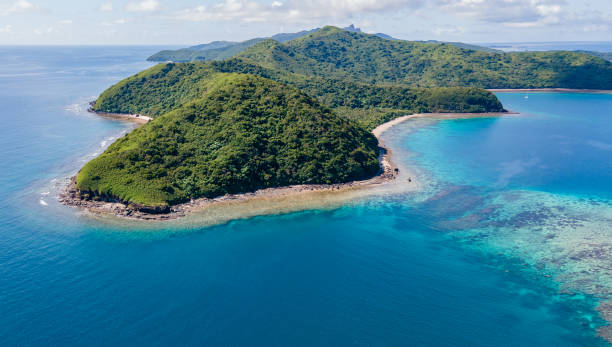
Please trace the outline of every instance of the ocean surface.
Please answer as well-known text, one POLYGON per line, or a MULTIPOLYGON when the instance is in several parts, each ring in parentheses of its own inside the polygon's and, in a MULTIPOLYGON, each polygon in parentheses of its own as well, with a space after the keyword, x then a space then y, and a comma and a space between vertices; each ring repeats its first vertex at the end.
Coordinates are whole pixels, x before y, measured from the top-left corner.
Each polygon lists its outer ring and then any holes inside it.
POLYGON ((612 42, 608 41, 587 41, 585 42, 560 41, 556 42, 523 42, 501 43, 485 43, 480 45, 505 51, 538 51, 561 50, 567 50, 571 51, 578 50, 583 50, 601 52, 612 52, 612 42))
POLYGON ((453 120, 417 119, 400 124, 384 134, 393 146, 395 159, 416 169, 423 192, 374 196, 335 208, 238 220, 210 227, 179 223, 126 225, 95 218, 58 204, 56 194, 69 175, 135 125, 86 113, 86 104, 113 83, 151 65, 143 60, 158 47, 0 47, 0 346, 45 345, 275 345, 606 346, 595 330, 604 324, 595 309, 600 301, 609 299, 611 291, 612 177, 612 95, 532 93, 528 94, 498 94, 505 107, 521 114, 497 118, 453 120))

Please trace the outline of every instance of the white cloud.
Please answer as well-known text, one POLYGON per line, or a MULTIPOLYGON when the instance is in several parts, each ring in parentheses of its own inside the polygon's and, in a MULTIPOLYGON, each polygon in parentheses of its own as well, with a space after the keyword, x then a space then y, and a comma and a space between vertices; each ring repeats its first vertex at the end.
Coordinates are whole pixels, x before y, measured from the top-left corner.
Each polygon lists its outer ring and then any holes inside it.
POLYGON ((237 20, 245 22, 284 22, 288 20, 305 22, 320 19, 347 19, 361 14, 387 12, 422 6, 426 0, 291 0, 283 2, 276 0, 266 4, 250 0, 220 0, 222 1, 210 6, 200 6, 175 13, 173 17, 177 19, 195 21, 230 21, 237 20))
POLYGON ((126 5, 125 9, 129 12, 149 12, 156 11, 160 9, 160 3, 156 0, 141 0, 143 1, 135 2, 131 2, 126 5))
POLYGON ((566 0, 434 0, 438 7, 452 15, 458 15, 469 19, 474 23, 483 23, 487 25, 487 30, 495 30, 522 29, 535 28, 553 30, 550 35, 561 34, 566 35, 573 32, 577 35, 584 34, 585 32, 601 34, 612 31, 612 16, 606 8, 601 7, 591 10, 588 6, 582 8, 569 5, 566 0))
POLYGON ((0 33, 12 33, 12 27, 13 29, 12 25, 8 25, 8 24, 3 27, 0 27, 0 33))
POLYGON ((270 17, 274 14, 272 9, 282 7, 282 3, 279 6, 278 2, 269 7, 256 2, 239 0, 225 0, 210 7, 204 6, 199 6, 195 8, 181 11, 176 14, 174 18, 192 21, 220 21, 241 20, 250 22, 255 21, 263 21, 266 17, 270 17))
MULTIPOLYGON (((215 22, 226 21, 276 23, 286 24, 288 22, 312 25, 327 23, 336 23, 348 20, 355 22, 363 21, 369 15, 375 14, 396 15, 401 14, 409 17, 411 12, 405 10, 422 10, 448 13, 454 16, 462 16, 475 23, 495 24, 509 28, 525 28, 563 24, 567 28, 571 27, 582 32, 585 30, 600 31, 606 30, 610 21, 609 17, 601 20, 594 19, 603 16, 600 8, 599 14, 590 13, 578 15, 570 11, 571 7, 567 5, 566 0, 263 0, 217 0, 213 3, 172 13, 169 17, 178 20, 215 22), (586 24, 583 18, 588 18, 592 21, 586 24)), ((449 26, 433 28, 427 31, 436 35, 465 35, 465 28, 449 26)))
POLYGON ((308 0, 304 1, 294 0, 290 0, 285 4, 295 9, 305 11, 319 15, 327 13, 333 16, 344 17, 370 11, 374 12, 395 10, 416 5, 420 5, 424 2, 420 1, 394 0, 308 0))
POLYGON ((44 35, 53 33, 57 31, 53 26, 49 26, 49 27, 42 29, 35 29, 34 32, 37 35, 44 35))
POLYGON ((113 10, 113 4, 109 2, 105 2, 107 3, 102 3, 99 7, 99 11, 104 12, 112 12, 113 10))
POLYGON ((610 30, 610 26, 606 24, 598 24, 600 25, 594 24, 588 24, 590 25, 586 25, 583 27, 583 31, 588 32, 602 32, 610 30))
POLYGON ((26 0, 19 0, 8 6, 0 7, 0 15, 8 15, 16 13, 20 13, 38 11, 39 7, 26 0))
POLYGON ((72 20, 68 19, 63 19, 65 20, 61 20, 57 23, 65 25, 72 24, 73 22, 72 20))
POLYGON ((436 27, 433 31, 433 32, 436 36, 455 35, 460 35, 464 33, 464 29, 462 27, 458 27, 452 26, 454 27, 436 27))
POLYGON ((110 26, 126 24, 127 22, 127 20, 123 19, 116 19, 118 20, 110 21, 106 21, 100 22, 100 25, 105 26, 110 26))
POLYGON ((558 23, 564 10, 565 0, 457 0, 440 0, 443 9, 454 14, 462 15, 477 20, 492 23, 498 23, 513 27, 528 27, 558 23))
POLYGON ((580 29, 585 32, 605 32, 611 30, 612 20, 612 15, 604 13, 600 11, 585 11, 577 13, 568 13, 563 16, 563 23, 569 26, 574 26, 580 29))

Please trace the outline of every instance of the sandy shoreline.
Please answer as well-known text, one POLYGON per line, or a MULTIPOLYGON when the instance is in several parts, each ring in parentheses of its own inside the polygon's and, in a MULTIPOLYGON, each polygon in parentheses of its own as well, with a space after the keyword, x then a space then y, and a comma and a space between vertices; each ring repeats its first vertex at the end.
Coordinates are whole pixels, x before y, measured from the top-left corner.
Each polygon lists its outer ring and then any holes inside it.
POLYGON ((517 93, 526 92, 546 92, 569 93, 584 93, 605 94, 612 94, 612 90, 605 90, 583 89, 557 88, 535 88, 531 89, 527 88, 522 88, 518 89, 487 89, 488 91, 495 92, 517 93))
POLYGON ((140 124, 144 124, 152 120, 153 118, 140 114, 130 114, 114 113, 100 112, 93 109, 95 101, 89 103, 87 111, 96 115, 107 118, 127 120, 136 122, 140 124))
MULTIPOLYGON (((400 167, 392 161, 392 151, 385 143, 382 135, 392 127, 410 119, 429 117, 444 119, 477 118, 502 116, 510 113, 462 113, 449 114, 431 113, 429 114, 417 114, 402 116, 378 126, 372 132, 378 140, 382 150, 380 155, 381 173, 370 179, 337 184, 299 185, 284 187, 262 189, 251 193, 229 194, 213 198, 199 198, 186 203, 173 206, 166 213, 151 213, 137 210, 120 201, 107 201, 83 200, 75 187, 75 176, 70 179, 66 187, 59 197, 59 201, 66 205, 76 207, 97 215, 108 215, 128 219, 157 221, 164 220, 172 220, 191 215, 199 215, 208 222, 213 223, 258 215, 275 214, 329 206, 337 206, 352 200, 369 195, 390 193, 394 194, 420 190, 420 185, 410 168, 400 167)), ((119 115, 117 118, 133 120, 142 124, 147 122, 143 116, 119 115)))

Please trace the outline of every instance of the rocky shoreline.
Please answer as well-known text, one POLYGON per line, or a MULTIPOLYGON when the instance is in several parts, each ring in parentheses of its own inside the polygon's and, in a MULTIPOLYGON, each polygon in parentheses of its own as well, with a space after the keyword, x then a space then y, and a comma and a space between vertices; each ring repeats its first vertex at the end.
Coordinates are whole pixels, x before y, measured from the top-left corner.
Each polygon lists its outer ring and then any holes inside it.
MULTIPOLYGON (((157 207, 144 206, 119 200, 113 197, 97 196, 76 190, 76 175, 70 178, 66 186, 60 193, 58 197, 59 202, 65 205, 79 208, 95 214, 112 215, 117 217, 141 220, 159 221, 176 219, 184 216, 191 212, 204 209, 214 204, 233 202, 241 202, 254 199, 286 196, 314 192, 337 192, 351 190, 384 183, 394 179, 399 173, 399 169, 393 166, 390 158, 391 154, 389 150, 380 146, 380 161, 381 169, 379 175, 366 180, 334 184, 323 184, 295 185, 283 187, 261 189, 254 192, 237 194, 228 194, 213 198, 201 198, 192 200, 188 202, 171 206, 157 207)), ((88 111, 100 116, 135 121, 141 124, 147 123, 153 118, 138 114, 122 114, 101 112, 94 110, 95 100, 89 103, 88 111)), ((405 116, 375 128, 373 132, 380 142, 380 135, 391 126, 411 117, 405 116)))
MULTIPOLYGON (((501 112, 497 113, 465 113, 443 114, 439 113, 417 114, 402 116, 380 125, 372 131, 379 141, 381 172, 376 176, 365 180, 334 184, 323 184, 295 185, 283 187, 261 189, 254 192, 237 194, 228 194, 213 198, 201 198, 177 205, 158 208, 143 206, 118 200, 112 197, 93 196, 76 190, 76 175, 71 177, 67 185, 59 195, 59 201, 68 206, 77 207, 95 214, 108 215, 130 219, 156 221, 171 220, 186 216, 190 213, 208 208, 214 205, 245 202, 260 199, 280 198, 292 196, 297 196, 320 192, 339 193, 383 185, 396 179, 400 173, 399 168, 392 162, 390 149, 386 148, 381 136, 386 131, 395 125, 412 118, 435 117, 442 119, 493 117, 511 114, 511 112, 501 112)), ((134 120, 140 122, 147 116, 137 115, 120 115, 100 113, 90 108, 91 112, 101 115, 112 115, 117 118, 134 120)), ((419 183, 412 180, 414 176, 408 173, 405 181, 416 188, 419 183)))
POLYGON ((213 198, 203 198, 195 199, 185 203, 158 209, 125 202, 117 199, 90 195, 76 189, 76 175, 70 178, 67 187, 59 194, 59 202, 68 206, 81 208, 95 214, 108 214, 118 217, 143 220, 156 221, 177 219, 195 211, 204 209, 214 204, 233 202, 241 202, 261 198, 269 198, 315 192, 338 192, 363 188, 374 185, 379 185, 393 180, 399 175, 399 169, 395 168, 390 159, 390 153, 385 149, 381 147, 381 174, 366 180, 334 184, 323 184, 295 185, 283 187, 261 189, 254 192, 237 194, 228 194, 213 198))

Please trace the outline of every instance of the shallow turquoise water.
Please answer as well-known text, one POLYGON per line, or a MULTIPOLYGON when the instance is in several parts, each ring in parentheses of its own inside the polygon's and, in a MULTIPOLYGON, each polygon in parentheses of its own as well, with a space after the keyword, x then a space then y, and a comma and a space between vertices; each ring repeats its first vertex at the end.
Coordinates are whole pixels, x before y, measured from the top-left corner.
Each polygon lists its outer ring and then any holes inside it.
POLYGON ((492 187, 498 189, 533 189, 556 193, 612 198, 612 109, 612 95, 548 93, 531 93, 526 100, 524 94, 503 93, 498 96, 506 108, 522 113, 518 116, 445 121, 432 124, 419 130, 405 141, 409 149, 425 154, 417 161, 437 177, 450 183, 492 187))
POLYGON ((84 111, 85 102, 116 81, 149 65, 143 61, 156 47, 38 48, 4 48, 0 48, 1 160, 4 165, 0 179, 0 339, 1 345, 39 345, 62 344, 113 345, 117 344, 310 345, 314 344, 539 346, 602 345, 594 330, 601 322, 593 308, 606 292, 606 272, 597 279, 582 271, 579 283, 565 278, 597 260, 560 251, 577 235, 593 235, 591 242, 606 240, 612 216, 606 214, 610 207, 610 156, 605 154, 610 133, 610 96, 550 94, 500 95, 505 107, 527 114, 509 118, 434 122, 429 119, 406 123, 389 131, 400 161, 420 166, 419 177, 426 185, 424 193, 377 197, 332 210, 310 211, 236 221, 213 227, 167 225, 156 229, 110 226, 57 204, 53 195, 58 183, 132 125, 89 115, 84 111), (543 252, 553 239, 555 252, 543 252), (552 224, 558 235, 549 239, 552 224), (561 232, 565 229, 579 230, 579 234, 561 232))

